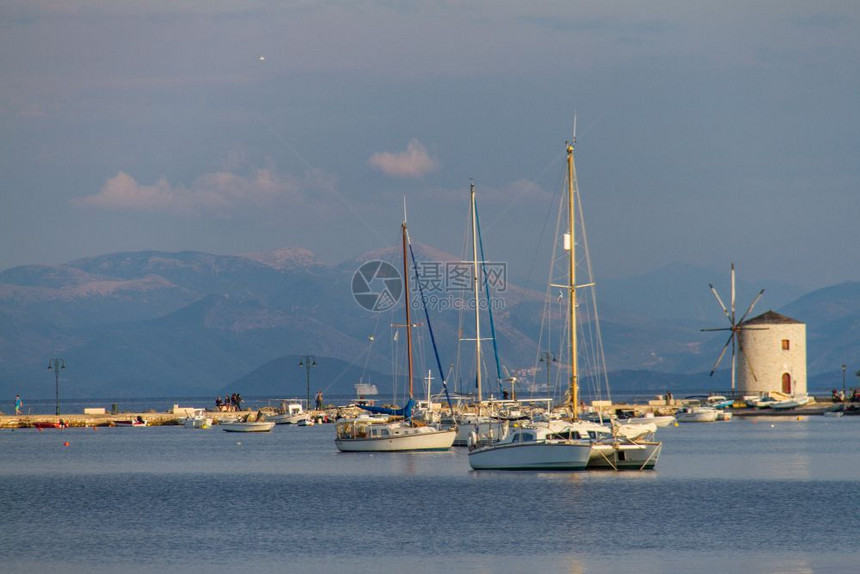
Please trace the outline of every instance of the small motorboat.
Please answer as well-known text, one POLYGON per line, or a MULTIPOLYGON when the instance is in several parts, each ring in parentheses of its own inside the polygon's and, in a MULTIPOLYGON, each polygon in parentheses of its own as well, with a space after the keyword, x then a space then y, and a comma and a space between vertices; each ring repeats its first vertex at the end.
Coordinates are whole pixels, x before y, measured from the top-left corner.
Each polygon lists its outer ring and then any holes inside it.
POLYGON ((302 424, 302 421, 306 421, 310 417, 310 413, 305 409, 301 400, 297 399, 289 402, 283 400, 281 406, 278 411, 278 414, 268 416, 267 420, 273 421, 277 424, 302 424))
POLYGON ((204 415, 197 416, 187 417, 183 423, 184 428, 201 429, 210 429, 212 426, 213 419, 204 415))
POLYGON ((758 409, 767 408, 771 407, 778 400, 768 395, 766 395, 758 398, 752 399, 746 401, 748 405, 754 407, 758 409))
POLYGON ((213 421, 211 417, 206 416, 205 409, 194 409, 190 415, 181 418, 177 420, 186 428, 199 429, 210 429, 213 421))
POLYGON ((59 421, 40 421, 32 423, 32 427, 40 430, 47 429, 63 429, 68 427, 68 424, 61 420, 59 421))
POLYGON ((793 395, 787 399, 776 401, 770 404, 770 408, 776 410, 784 410, 796 408, 808 404, 811 400, 807 393, 800 395, 793 395))
POLYGON ((272 421, 240 421, 238 422, 222 423, 221 426, 222 430, 229 432, 270 432, 276 423, 272 421))
POLYGON ((713 422, 717 421, 718 411, 711 407, 692 405, 688 405, 677 411, 675 417, 678 422, 713 422))
POLYGON ((114 420, 113 422, 115 426, 132 427, 143 427, 147 426, 147 421, 140 416, 138 416, 131 420, 114 420))
POLYGON ((706 406, 707 406, 721 410, 731 407, 734 403, 734 399, 728 399, 724 396, 720 395, 712 395, 706 398, 706 406))
POLYGON ((676 421, 675 417, 671 415, 656 415, 652 412, 646 412, 643 416, 637 417, 631 417, 623 420, 622 423, 633 425, 646 425, 650 423, 655 425, 658 427, 665 427, 670 425, 676 421))

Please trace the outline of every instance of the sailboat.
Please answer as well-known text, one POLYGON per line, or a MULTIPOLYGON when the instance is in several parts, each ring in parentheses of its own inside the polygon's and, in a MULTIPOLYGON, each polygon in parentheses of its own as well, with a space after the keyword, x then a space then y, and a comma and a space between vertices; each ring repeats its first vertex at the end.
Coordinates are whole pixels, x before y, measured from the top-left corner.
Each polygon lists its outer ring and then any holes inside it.
MULTIPOLYGON (((472 295, 474 299, 474 307, 475 359, 476 371, 475 376, 476 400, 474 412, 462 412, 457 416, 458 428, 458 433, 454 443, 457 446, 467 446, 472 433, 499 438, 503 435, 504 421, 493 413, 485 411, 486 406, 483 400, 482 343, 480 313, 481 309, 480 298, 482 278, 483 252, 479 263, 479 229, 475 186, 473 182, 470 186, 470 228, 472 252, 472 295)), ((488 300, 487 309, 491 314, 491 307, 488 300)), ((487 285, 487 298, 489 301, 489 289, 487 285)))
POLYGON ((405 326, 406 332, 409 399, 403 409, 388 409, 380 407, 361 406, 371 413, 384 416, 363 415, 352 419, 342 419, 336 422, 336 446, 340 452, 390 452, 447 450, 452 446, 457 432, 456 429, 441 429, 418 422, 412 418, 412 412, 415 402, 413 396, 412 325, 410 310, 409 269, 407 255, 408 232, 405 217, 401 226, 402 236, 404 293, 406 316, 405 326))
POLYGON ((615 425, 610 431, 601 425, 579 419, 579 391, 577 366, 576 271, 575 248, 575 215, 578 196, 574 151, 576 138, 574 134, 573 140, 566 145, 567 159, 568 222, 569 227, 568 252, 569 281, 566 287, 569 293, 569 348, 571 363, 570 385, 569 390, 571 421, 567 429, 574 437, 591 438, 592 448, 587 469, 638 470, 654 469, 662 449, 662 443, 648 438, 656 431, 656 425, 648 425, 648 428, 634 428, 629 425, 615 425))
POLYGON ((532 426, 515 430, 497 442, 482 445, 479 437, 474 437, 468 460, 473 469, 565 469, 569 470, 592 469, 653 469, 662 449, 662 443, 637 437, 631 438, 615 429, 580 419, 579 412, 577 353, 575 229, 576 179, 574 156, 575 138, 566 145, 567 159, 567 177, 568 231, 565 244, 568 255, 568 284, 559 286, 569 293, 569 348, 571 367, 568 395, 570 412, 570 421, 557 420, 540 423, 534 422, 532 426))
MULTIPOLYGON (((592 455, 592 442, 587 435, 581 435, 579 429, 571 429, 568 424, 554 428, 552 422, 548 421, 544 424, 534 423, 533 427, 516 429, 497 441, 482 446, 479 437, 473 437, 468 458, 470 466, 476 470, 491 469, 508 470, 554 469, 559 470, 585 470, 592 455)), ((573 243, 574 206, 573 183, 573 145, 568 145, 568 168, 569 177, 568 196, 570 212, 570 235, 571 239, 569 252, 570 272, 569 283, 571 322, 571 345, 572 368, 570 395, 573 423, 577 421, 576 410, 577 396, 576 375, 575 292, 574 275, 575 267, 573 243)))

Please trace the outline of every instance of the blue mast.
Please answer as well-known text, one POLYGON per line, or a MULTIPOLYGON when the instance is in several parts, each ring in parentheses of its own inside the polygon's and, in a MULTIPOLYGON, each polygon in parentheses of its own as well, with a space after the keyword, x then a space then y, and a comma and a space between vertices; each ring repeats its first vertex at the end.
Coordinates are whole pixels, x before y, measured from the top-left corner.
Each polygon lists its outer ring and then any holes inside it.
POLYGON ((497 371, 497 381, 499 388, 500 395, 503 395, 504 391, 502 383, 502 375, 494 324, 493 314, 490 299, 489 282, 487 281, 486 264, 478 215, 477 204, 475 200, 475 217, 477 232, 477 236, 480 250, 482 271, 484 278, 485 295, 487 300, 488 314, 495 360, 497 371))

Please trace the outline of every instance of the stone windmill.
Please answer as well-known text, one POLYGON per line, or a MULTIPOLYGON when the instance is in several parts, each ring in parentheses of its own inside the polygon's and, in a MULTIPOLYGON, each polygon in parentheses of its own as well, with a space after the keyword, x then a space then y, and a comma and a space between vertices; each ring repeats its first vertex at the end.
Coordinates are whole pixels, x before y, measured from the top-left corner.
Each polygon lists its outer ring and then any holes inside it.
POLYGON ((759 292, 742 316, 737 320, 735 309, 735 263, 731 263, 731 288, 730 309, 726 307, 713 284, 708 284, 730 325, 728 327, 700 329, 704 332, 719 331, 730 331, 729 336, 710 372, 709 377, 713 375, 727 352, 729 345, 731 345, 731 388, 734 393, 736 389, 737 363, 738 352, 742 355, 751 374, 754 379, 755 374, 750 363, 749 359, 742 346, 741 331, 751 329, 755 330, 768 328, 743 325, 744 321, 764 293, 764 288, 759 292))

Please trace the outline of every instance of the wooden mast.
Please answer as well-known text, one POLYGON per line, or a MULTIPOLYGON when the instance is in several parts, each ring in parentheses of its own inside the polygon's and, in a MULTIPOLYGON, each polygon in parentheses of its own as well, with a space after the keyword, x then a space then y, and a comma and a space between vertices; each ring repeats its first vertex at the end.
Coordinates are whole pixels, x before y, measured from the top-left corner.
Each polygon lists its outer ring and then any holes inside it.
POLYGON ((473 181, 470 186, 471 224, 473 251, 473 273, 475 312, 475 330, 476 344, 475 348, 476 356, 476 380, 478 407, 479 415, 481 411, 482 391, 481 352, 480 313, 479 299, 480 297, 480 272, 478 264, 477 227, 477 220, 475 196, 475 186, 473 181))
POLYGON ((569 236, 568 255, 569 263, 569 309, 570 353, 571 371, 569 392, 570 396, 571 416, 573 421, 578 420, 578 401, 577 357, 576 293, 575 256, 575 176, 574 153, 575 137, 567 145, 568 182, 569 236))
POLYGON ((413 383, 412 342, 411 325, 411 310, 409 282, 409 271, 407 259, 407 226, 404 215, 404 220, 402 224, 403 277, 404 281, 405 310, 406 316, 407 357, 408 373, 408 382, 409 398, 413 399, 413 383))

